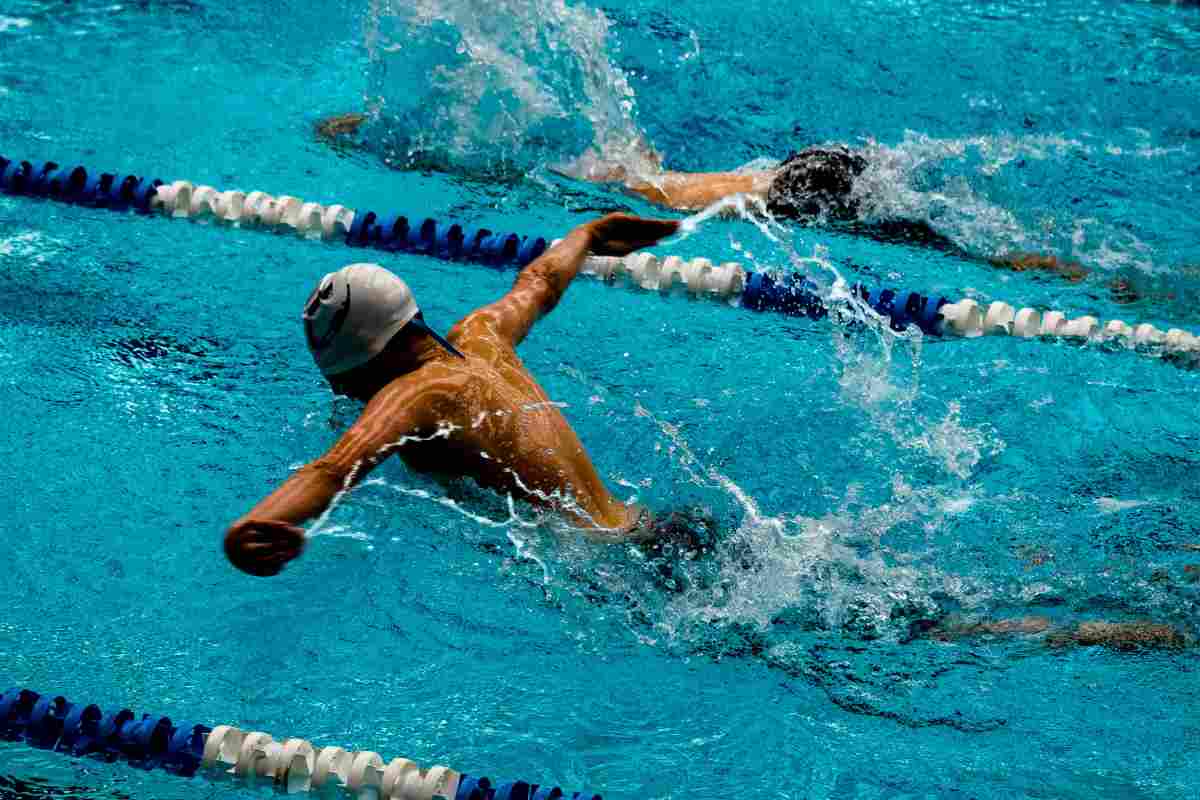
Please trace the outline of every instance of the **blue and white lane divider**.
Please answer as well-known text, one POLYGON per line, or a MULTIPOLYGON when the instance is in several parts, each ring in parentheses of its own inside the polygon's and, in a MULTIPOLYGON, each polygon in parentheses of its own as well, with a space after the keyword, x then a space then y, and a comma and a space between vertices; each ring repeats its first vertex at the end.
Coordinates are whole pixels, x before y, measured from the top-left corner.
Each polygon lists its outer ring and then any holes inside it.
MULTIPOLYGON (((87 205, 227 223, 236 226, 291 231, 308 238, 341 239, 348 245, 414 253, 446 259, 478 262, 496 266, 526 266, 546 250, 546 239, 474 229, 430 219, 413 222, 403 215, 362 212, 337 204, 325 206, 290 196, 274 196, 261 192, 224 191, 180 180, 166 185, 161 180, 90 172, 81 166, 64 168, 51 161, 38 166, 0 156, 0 192, 43 197, 87 205)), ((955 302, 910 291, 854 286, 837 287, 841 296, 860 299, 897 331, 913 325, 928 335, 1041 337, 1110 342, 1155 355, 1174 354, 1200 359, 1200 339, 1178 327, 1163 332, 1148 323, 1134 326, 1118 319, 1105 323, 1090 315, 1072 319, 1060 311, 1040 311, 995 301, 985 309, 969 298, 955 302)), ((646 252, 621 258, 589 257, 582 271, 611 283, 624 281, 642 289, 665 292, 679 286, 692 295, 713 297, 748 309, 819 319, 830 312, 815 283, 795 273, 779 278, 732 263, 717 265, 706 259, 659 258, 646 252)))
POLYGON ((140 769, 158 769, 184 777, 202 775, 213 778, 225 775, 250 783, 270 784, 289 793, 341 790, 362 800, 565 800, 601 800, 599 795, 581 791, 568 796, 560 788, 517 782, 494 786, 487 778, 468 775, 440 766, 424 769, 408 759, 396 758, 387 763, 378 753, 348 751, 338 747, 317 748, 305 740, 294 738, 277 741, 263 732, 244 732, 234 726, 211 726, 146 715, 139 718, 128 709, 105 713, 99 706, 72 703, 64 697, 15 688, 0 695, 0 739, 25 743, 37 748, 112 762, 121 761, 140 769))
MULTIPOLYGON (((120 211, 131 209, 141 213, 160 213, 174 217, 296 233, 307 238, 345 241, 347 245, 421 254, 447 259, 524 267, 546 251, 547 241, 540 237, 524 237, 427 219, 415 222, 402 215, 359 211, 337 204, 325 206, 288 195, 275 196, 262 192, 223 191, 185 181, 165 183, 161 180, 92 172, 81 166, 61 167, 53 161, 37 165, 0 156, 0 192, 45 198, 120 211)), ((813 284, 796 277, 778 281, 765 273, 753 273, 733 264, 713 268, 701 259, 687 263, 680 278, 689 289, 704 285, 701 293, 727 300, 740 300, 743 308, 819 318, 826 312, 813 284)), ((861 296, 900 329, 913 323, 932 336, 941 333, 937 309, 948 301, 928 299, 916 293, 862 289, 861 296)), ((647 285, 655 280, 657 259, 628 262, 646 267, 640 283, 647 285)), ((669 280, 673 261, 667 258, 662 276, 669 280)))
MULTIPOLYGON (((1018 308, 999 300, 984 307, 971 298, 952 302, 944 298, 934 300, 914 292, 842 284, 833 286, 833 296, 860 299, 898 331, 912 324, 929 335, 950 335, 968 338, 999 335, 1026 338, 1066 339, 1111 342, 1156 353, 1185 354, 1200 358, 1200 339, 1177 327, 1163 332, 1149 324, 1131 325, 1118 319, 1104 323, 1094 316, 1069 318, 1061 311, 1018 308)), ((642 251, 623 258, 589 256, 581 271, 609 282, 624 281, 643 290, 665 292, 684 287, 692 295, 739 299, 743 307, 818 318, 829 314, 829 305, 813 282, 795 273, 778 280, 764 273, 751 272, 732 262, 716 266, 706 259, 683 260, 673 256, 662 259, 642 251)))
POLYGON ((448 259, 480 262, 497 266, 526 265, 546 250, 544 238, 523 238, 513 234, 440 223, 432 219, 410 221, 405 215, 353 210, 340 205, 325 206, 290 196, 274 196, 261 192, 223 191, 181 180, 166 184, 162 180, 88 171, 83 166, 61 167, 53 161, 35 165, 27 161, 14 161, 0 155, 0 192, 48 198, 71 203, 123 211, 131 209, 143 213, 157 212, 176 217, 293 232, 308 238, 342 239, 348 245, 415 253, 448 259))

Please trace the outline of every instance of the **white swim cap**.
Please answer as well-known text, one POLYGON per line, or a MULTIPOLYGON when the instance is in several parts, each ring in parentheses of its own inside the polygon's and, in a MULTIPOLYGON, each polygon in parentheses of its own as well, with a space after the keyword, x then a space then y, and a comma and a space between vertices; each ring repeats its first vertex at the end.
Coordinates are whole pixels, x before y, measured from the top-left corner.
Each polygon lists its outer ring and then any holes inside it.
POLYGON ((411 322, 432 336, 449 351, 461 356, 456 349, 418 320, 419 310, 411 290, 403 280, 377 264, 356 263, 326 275, 307 301, 303 317, 308 347, 323 375, 330 376, 348 371, 366 363, 379 354, 399 331, 411 322))

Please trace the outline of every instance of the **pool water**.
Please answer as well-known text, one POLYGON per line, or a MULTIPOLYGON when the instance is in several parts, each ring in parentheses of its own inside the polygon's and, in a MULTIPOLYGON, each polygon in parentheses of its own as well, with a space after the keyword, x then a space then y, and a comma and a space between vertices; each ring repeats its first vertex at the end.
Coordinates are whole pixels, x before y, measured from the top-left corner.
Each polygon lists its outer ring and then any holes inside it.
MULTIPOLYGON (((662 509, 704 506, 726 531, 714 555, 662 568, 625 549, 592 546, 467 484, 446 488, 391 462, 317 525, 306 555, 270 581, 237 574, 219 550, 225 528, 300 465, 330 447, 357 408, 330 400, 303 345, 298 312, 318 277, 362 255, 333 244, 0 196, 0 344, 6 576, 0 583, 0 684, 379 752, 495 777, 591 788, 613 798, 686 798, 734 792, 763 797, 1180 798, 1200 792, 1197 651, 1050 646, 1044 636, 914 639, 914 622, 1052 617, 1055 625, 1150 619, 1198 636, 1200 529, 1200 373, 1115 348, 993 338, 966 341, 898 336, 875 326, 794 320, 579 281, 520 351, 620 496, 662 509)), ((10 0, 0 14, 0 154, 459 220, 553 237, 605 210, 655 211, 636 199, 559 177, 549 168, 590 149, 626 157, 647 139, 674 169, 715 170, 767 163, 809 143, 848 142, 872 153, 873 215, 921 217, 971 255, 1051 251, 1090 270, 1083 282, 994 270, 976 260, 812 228, 764 230, 745 220, 712 220, 662 251, 912 288, 1200 331, 1200 206, 1196 203, 1200 9, 1130 0, 956 4, 943 0, 800 4, 477 2, 457 0, 250 4, 10 0), (365 147, 332 148, 312 135, 324 115, 369 110, 365 147), (436 149, 439 168, 394 168, 436 149), (1112 281, 1133 285, 1139 300, 1119 303, 1112 281)), ((0 744, 0 796, 193 797, 255 795, 237 784, 182 780, 0 744)), ((430 322, 441 327, 506 291, 513 274, 404 255, 371 254, 411 283, 430 322)))

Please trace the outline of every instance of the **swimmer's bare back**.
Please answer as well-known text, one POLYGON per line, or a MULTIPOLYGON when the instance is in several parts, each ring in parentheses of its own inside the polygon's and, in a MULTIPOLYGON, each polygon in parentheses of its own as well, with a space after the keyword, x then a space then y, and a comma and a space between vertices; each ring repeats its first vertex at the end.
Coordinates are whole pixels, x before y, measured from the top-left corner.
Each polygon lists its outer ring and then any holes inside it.
POLYGON ((443 475, 470 477, 489 488, 563 514, 597 541, 621 541, 631 537, 641 510, 616 500, 603 483, 582 444, 560 410, 525 367, 515 351, 537 321, 557 305, 588 254, 625 255, 675 233, 679 223, 617 214, 580 226, 519 274, 512 288, 503 298, 468 315, 452 328, 447 337, 466 356, 462 360, 439 349, 431 350, 419 367, 392 380, 369 400, 362 414, 328 453, 295 472, 285 483, 229 529, 225 542, 226 554, 236 566, 254 575, 273 575, 303 550, 305 532, 296 526, 321 514, 335 498, 390 455, 397 454, 413 469, 443 475))

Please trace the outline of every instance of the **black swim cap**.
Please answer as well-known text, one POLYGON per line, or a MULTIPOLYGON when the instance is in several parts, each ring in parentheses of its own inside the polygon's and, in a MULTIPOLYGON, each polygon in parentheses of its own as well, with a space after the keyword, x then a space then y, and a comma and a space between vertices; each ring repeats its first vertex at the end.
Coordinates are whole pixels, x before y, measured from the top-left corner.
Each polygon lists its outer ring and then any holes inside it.
POLYGON ((851 220, 857 218, 858 202, 852 197, 853 181, 866 170, 867 162, 864 157, 844 147, 813 147, 791 154, 780 166, 767 194, 767 207, 772 214, 792 218, 818 216, 841 220, 851 220))

